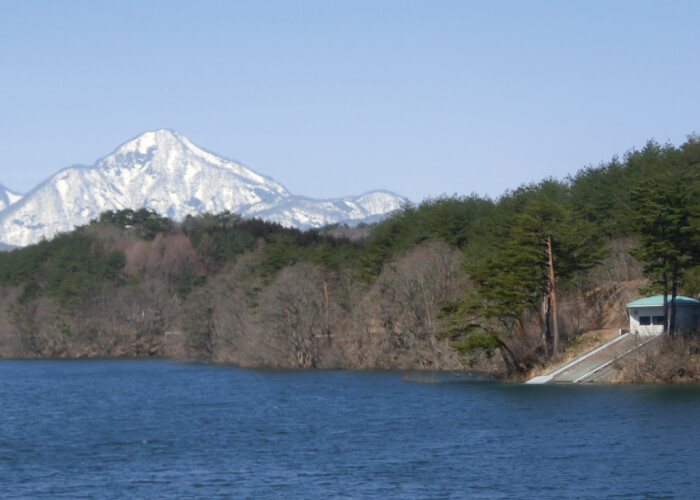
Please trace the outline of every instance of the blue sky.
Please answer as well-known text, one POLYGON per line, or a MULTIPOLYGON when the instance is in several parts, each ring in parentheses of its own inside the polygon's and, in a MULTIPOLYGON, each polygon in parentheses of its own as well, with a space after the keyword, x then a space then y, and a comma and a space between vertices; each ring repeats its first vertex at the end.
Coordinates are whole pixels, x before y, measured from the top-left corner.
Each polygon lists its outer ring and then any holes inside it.
POLYGON ((27 191, 66 165, 90 164, 146 130, 172 128, 207 150, 235 160, 282 183, 295 194, 322 198, 359 194, 379 187, 418 200, 446 193, 498 196, 510 188, 550 176, 559 178, 644 145, 649 138, 678 145, 700 128, 699 1, 413 1, 409 0, 243 1, 0 1, 0 183, 19 192, 27 191))

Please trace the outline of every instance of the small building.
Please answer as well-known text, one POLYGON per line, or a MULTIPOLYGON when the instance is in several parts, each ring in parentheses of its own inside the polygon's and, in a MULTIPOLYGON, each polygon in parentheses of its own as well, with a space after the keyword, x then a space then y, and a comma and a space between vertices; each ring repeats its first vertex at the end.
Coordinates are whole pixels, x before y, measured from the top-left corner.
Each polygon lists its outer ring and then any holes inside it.
MULTIPOLYGON (((660 335, 663 331, 665 322, 663 302, 663 295, 642 298, 626 304, 629 315, 630 332, 643 336, 660 335)), ((676 296, 676 330, 697 330, 700 326, 700 301, 688 297, 676 296)), ((669 315, 671 311, 671 296, 667 296, 669 315)))

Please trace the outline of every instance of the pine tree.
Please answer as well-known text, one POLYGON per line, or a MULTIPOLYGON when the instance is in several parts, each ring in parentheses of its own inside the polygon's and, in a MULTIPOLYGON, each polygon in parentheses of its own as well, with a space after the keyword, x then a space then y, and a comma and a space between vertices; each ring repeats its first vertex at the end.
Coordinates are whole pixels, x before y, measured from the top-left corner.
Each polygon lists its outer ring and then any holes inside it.
POLYGON ((662 291, 664 298, 664 331, 672 335, 675 333, 676 299, 679 285, 688 271, 700 262, 700 217, 698 213, 698 185, 700 181, 697 162, 693 162, 695 156, 668 146, 659 158, 656 167, 657 174, 642 181, 632 193, 632 202, 635 213, 633 217, 633 226, 639 238, 639 245, 632 254, 643 263, 643 272, 650 280, 650 284, 643 291, 662 291), (671 294, 670 310, 668 300, 669 290, 671 294))
MULTIPOLYGON (((496 346, 507 350, 507 337, 516 332, 525 337, 525 323, 529 313, 539 317, 542 330, 543 349, 546 354, 559 352, 559 332, 557 318, 557 287, 560 282, 572 279, 597 263, 602 255, 602 246, 592 226, 566 204, 564 197, 542 188, 550 188, 551 181, 544 182, 534 196, 530 196, 512 217, 507 227, 496 239, 491 251, 467 265, 467 269, 476 287, 475 293, 468 292, 459 304, 452 304, 444 310, 448 318, 447 333, 456 343, 458 350, 464 351, 480 347, 496 346)), ((511 352, 505 352, 504 359, 510 356, 511 352)), ((518 366, 517 360, 513 359, 513 365, 518 366)))

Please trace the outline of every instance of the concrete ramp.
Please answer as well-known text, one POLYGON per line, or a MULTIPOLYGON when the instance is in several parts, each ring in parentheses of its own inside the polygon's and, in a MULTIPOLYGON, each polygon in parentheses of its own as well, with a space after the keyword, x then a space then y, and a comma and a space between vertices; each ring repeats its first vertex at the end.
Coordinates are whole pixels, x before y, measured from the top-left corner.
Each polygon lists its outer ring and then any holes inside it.
POLYGON ((638 349, 642 346, 654 340, 659 337, 642 337, 628 333, 623 335, 617 336, 590 351, 567 362, 548 373, 528 380, 527 384, 562 383, 603 382, 613 377, 617 372, 612 365, 615 361, 638 349))

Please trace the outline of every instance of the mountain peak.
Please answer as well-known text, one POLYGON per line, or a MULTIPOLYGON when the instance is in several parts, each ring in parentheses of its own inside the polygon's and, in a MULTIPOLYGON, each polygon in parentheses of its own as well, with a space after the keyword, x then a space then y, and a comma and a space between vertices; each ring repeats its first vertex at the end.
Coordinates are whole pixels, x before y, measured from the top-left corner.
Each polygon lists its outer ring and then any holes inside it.
POLYGON ((4 209, 0 211, 0 241, 19 246, 26 245, 86 223, 108 210, 149 208, 174 220, 181 220, 188 215, 208 212, 219 213, 226 210, 248 217, 258 217, 305 229, 343 221, 359 221, 386 213, 398 208, 406 199, 389 193, 367 193, 360 197, 349 197, 337 200, 314 200, 293 196, 282 185, 239 164, 203 150, 172 130, 161 129, 144 133, 125 143, 91 167, 76 167, 64 169, 41 184, 16 204, 7 194, 4 209))
POLYGON ((167 129, 160 129, 158 130, 145 132, 131 140, 126 142, 115 151, 115 154, 125 154, 131 152, 137 153, 143 155, 147 154, 152 148, 165 148, 167 149, 184 145, 182 136, 171 130, 167 129))

